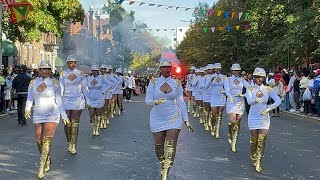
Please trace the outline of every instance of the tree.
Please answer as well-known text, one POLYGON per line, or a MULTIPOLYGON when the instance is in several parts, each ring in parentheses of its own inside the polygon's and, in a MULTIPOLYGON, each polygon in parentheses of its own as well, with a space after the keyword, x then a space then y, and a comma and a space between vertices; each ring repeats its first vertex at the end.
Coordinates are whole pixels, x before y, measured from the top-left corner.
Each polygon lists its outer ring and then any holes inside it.
POLYGON ((82 22, 84 19, 84 11, 79 1, 77 0, 57 0, 53 1, 49 0, 28 0, 32 6, 32 10, 25 20, 22 21, 17 24, 13 24, 10 19, 10 14, 8 11, 4 12, 3 25, 3 33, 6 34, 7 38, 13 41, 19 40, 20 42, 24 42, 36 40, 40 40, 41 36, 41 33, 51 32, 60 37, 63 33, 65 23, 69 22, 70 20, 74 22, 82 22))

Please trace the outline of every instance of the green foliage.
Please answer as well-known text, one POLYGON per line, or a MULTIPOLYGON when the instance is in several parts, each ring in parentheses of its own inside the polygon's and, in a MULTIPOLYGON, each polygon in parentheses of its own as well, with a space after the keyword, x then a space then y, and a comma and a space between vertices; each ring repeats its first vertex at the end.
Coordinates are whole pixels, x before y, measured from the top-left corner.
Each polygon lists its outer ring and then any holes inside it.
POLYGON ((10 40, 14 41, 18 40, 21 42, 31 41, 36 40, 40 40, 41 36, 41 33, 51 32, 58 36, 62 36, 65 23, 69 21, 78 22, 82 22, 84 18, 84 11, 79 1, 77 0, 53 0, 55 1, 47 0, 28 0, 32 6, 32 10, 25 20, 22 21, 17 24, 13 24, 10 19, 10 15, 9 11, 4 11, 3 26, 3 31, 10 40))
MULTIPOLYGON (((177 51, 180 58, 187 63, 202 66, 206 65, 207 63, 220 62, 228 67, 233 63, 239 63, 247 69, 252 69, 253 67, 260 66, 267 68, 274 67, 278 65, 283 67, 293 65, 301 65, 303 59, 310 59, 309 63, 319 62, 320 54, 320 0, 301 0, 279 1, 262 0, 246 1, 236 0, 238 1, 228 1, 220 0, 213 8, 217 10, 240 12, 244 10, 250 13, 248 20, 228 19, 214 15, 199 22, 196 18, 195 24, 192 24, 191 29, 182 43, 178 46, 177 51), (223 32, 217 31, 212 33, 209 29, 205 34, 202 29, 204 27, 233 26, 238 25, 250 24, 250 29, 244 32, 232 30, 231 32, 223 32), (203 31, 200 33, 194 32, 197 27, 203 31)), ((200 3, 199 7, 205 6, 200 3)))
POLYGON ((134 70, 136 72, 143 72, 147 70, 147 68, 156 68, 157 66, 158 61, 161 55, 161 53, 160 51, 156 51, 149 53, 139 53, 134 51, 131 55, 132 59, 130 67, 130 69, 134 70))

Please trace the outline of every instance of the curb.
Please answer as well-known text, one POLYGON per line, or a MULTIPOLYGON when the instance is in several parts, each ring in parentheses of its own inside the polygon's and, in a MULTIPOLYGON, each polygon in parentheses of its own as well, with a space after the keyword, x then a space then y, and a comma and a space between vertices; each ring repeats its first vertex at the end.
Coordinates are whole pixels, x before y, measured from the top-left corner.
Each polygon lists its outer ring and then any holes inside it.
POLYGON ((303 117, 308 119, 317 120, 315 121, 320 121, 320 117, 312 117, 299 113, 295 113, 286 111, 282 111, 282 113, 285 113, 291 115, 303 117))

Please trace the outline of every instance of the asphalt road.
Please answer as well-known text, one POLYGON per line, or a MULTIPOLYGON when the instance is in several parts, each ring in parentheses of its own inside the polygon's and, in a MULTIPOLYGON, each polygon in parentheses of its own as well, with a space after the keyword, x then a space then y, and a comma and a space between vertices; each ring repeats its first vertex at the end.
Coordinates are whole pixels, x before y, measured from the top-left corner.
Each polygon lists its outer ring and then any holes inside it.
MULTIPOLYGON (((320 121, 313 120, 306 118, 288 114, 281 114, 281 118, 272 118, 270 132, 266 144, 265 157, 263 163, 263 172, 258 175, 251 166, 249 155, 249 137, 246 116, 242 120, 237 153, 232 153, 227 140, 227 125, 224 117, 222 127, 221 140, 214 139, 195 119, 190 116, 190 120, 193 125, 195 132, 188 132, 184 126, 179 138, 176 159, 170 173, 170 180, 200 180, 225 179, 320 179, 320 121)), ((50 170, 46 175, 45 179, 75 179, 127 180, 160 179, 159 170, 159 165, 154 154, 152 134, 149 129, 149 114, 151 107, 145 105, 143 96, 139 97, 133 97, 133 102, 125 103, 126 111, 121 115, 112 120, 108 129, 102 131, 99 137, 92 137, 89 126, 88 112, 84 111, 81 119, 78 146, 78 153, 74 155, 67 154, 66 145, 62 122, 58 127, 52 143, 51 157, 53 163, 50 170)), ((33 126, 30 121, 27 127, 18 126, 15 116, 0 117, 0 180, 4 179, 36 179, 39 160, 39 155, 34 138, 33 126)))

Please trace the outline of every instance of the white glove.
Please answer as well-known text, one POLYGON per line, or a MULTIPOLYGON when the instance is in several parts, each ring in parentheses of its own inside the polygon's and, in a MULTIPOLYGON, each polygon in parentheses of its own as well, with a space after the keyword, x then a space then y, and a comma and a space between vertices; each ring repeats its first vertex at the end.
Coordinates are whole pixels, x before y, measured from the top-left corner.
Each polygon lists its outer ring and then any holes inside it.
POLYGON ((259 114, 263 115, 266 115, 270 110, 271 112, 271 108, 267 107, 269 108, 264 109, 266 110, 261 111, 261 113, 259 114))
POLYGON ((67 118, 65 119, 63 119, 64 126, 65 125, 69 125, 70 124, 70 120, 67 118))
POLYGON ((30 119, 31 117, 31 112, 28 110, 26 110, 24 114, 25 119, 30 119))

